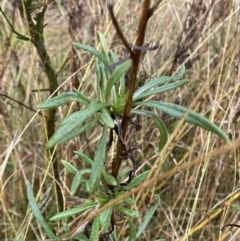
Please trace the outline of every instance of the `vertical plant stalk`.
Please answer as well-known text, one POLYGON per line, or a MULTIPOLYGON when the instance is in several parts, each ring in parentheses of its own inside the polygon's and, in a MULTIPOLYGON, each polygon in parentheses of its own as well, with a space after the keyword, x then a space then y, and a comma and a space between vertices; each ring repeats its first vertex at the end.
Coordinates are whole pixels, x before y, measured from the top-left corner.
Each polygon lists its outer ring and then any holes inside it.
MULTIPOLYGON (((44 14, 48 6, 44 5, 41 11, 37 12, 35 18, 34 16, 35 24, 31 15, 31 1, 23 2, 25 5, 24 7, 26 12, 26 16, 29 27, 29 33, 31 37, 30 40, 32 42, 36 49, 43 65, 48 78, 50 90, 50 94, 53 94, 58 87, 57 79, 58 75, 56 71, 52 67, 51 61, 46 49, 43 36, 44 20, 44 14)), ((55 121, 56 109, 50 109, 47 113, 47 136, 48 140, 51 138, 55 131, 55 121)), ((56 154, 52 148, 49 153, 52 157, 53 165, 53 170, 56 181, 60 183, 59 169, 57 160, 56 159, 56 154)), ((63 206, 63 201, 61 192, 60 188, 57 184, 56 186, 57 198, 57 202, 59 207, 61 211, 63 206)), ((57 96, 57 92, 53 95, 53 96, 57 96)))
MULTIPOLYGON (((78 75, 74 74, 77 70, 78 68, 76 51, 73 45, 71 45, 70 55, 69 62, 70 60, 71 78, 71 91, 74 88, 78 89, 79 85, 79 81, 77 76, 78 75)), ((68 23, 68 29, 70 37, 73 43, 74 41, 75 43, 75 35, 76 27, 77 23, 75 23, 75 14, 76 16, 75 10, 74 1, 70 0, 68 2, 68 9, 65 7, 68 13, 69 20, 68 23)), ((70 191, 71 182, 71 179, 70 172, 65 169, 64 167, 64 182, 66 186, 70 191)), ((73 147, 72 142, 68 143, 67 152, 68 160, 71 160, 73 156, 73 147)), ((64 191, 64 195, 67 196, 69 195, 69 190, 68 192, 67 188, 64 191)), ((76 103, 77 107, 78 109, 79 107, 79 103, 76 103)))
MULTIPOLYGON (((75 14, 76 16, 74 2, 71 0, 68 1, 68 5, 69 25, 69 32, 72 42, 76 41, 75 38, 75 33, 77 24, 75 21, 75 14)), ((70 60, 71 72, 72 78, 71 76, 72 87, 76 88, 76 90, 79 86, 79 81, 77 75, 73 75, 77 70, 78 69, 77 62, 77 56, 75 48, 72 44, 71 47, 70 60)))
MULTIPOLYGON (((137 49, 133 49, 133 54, 131 54, 132 61, 132 65, 130 71, 130 75, 128 85, 126 101, 122 121, 122 129, 123 131, 122 136, 124 140, 126 133, 128 125, 128 116, 129 116, 132 104, 132 99, 135 88, 135 82, 137 75, 138 70, 141 57, 142 51, 137 49)), ((143 46, 144 42, 145 34, 148 20, 151 15, 149 9, 150 11, 150 0, 145 0, 142 7, 142 12, 140 21, 138 29, 138 34, 136 42, 137 47, 138 46, 143 46)), ((113 164, 112 171, 112 176, 117 177, 119 169, 121 165, 121 156, 123 152, 123 147, 120 139, 118 138, 117 146, 117 150, 115 160, 113 164)), ((121 37, 120 33, 119 36, 121 37)))

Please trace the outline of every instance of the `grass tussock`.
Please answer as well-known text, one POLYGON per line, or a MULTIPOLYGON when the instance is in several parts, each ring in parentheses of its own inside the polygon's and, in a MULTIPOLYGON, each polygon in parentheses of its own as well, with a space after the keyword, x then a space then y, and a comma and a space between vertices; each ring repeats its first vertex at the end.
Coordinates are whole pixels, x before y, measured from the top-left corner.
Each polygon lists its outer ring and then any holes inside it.
MULTIPOLYGON (((154 240, 161 238, 168 240, 217 240, 222 241, 239 240, 240 229, 235 227, 226 227, 221 231, 222 226, 229 224, 237 224, 239 220, 239 212, 232 208, 232 204, 238 204, 239 196, 239 145, 236 141, 239 137, 239 122, 240 104, 239 100, 240 82, 240 28, 239 23, 240 5, 239 1, 229 0, 210 1, 202 0, 185 1, 167 0, 162 3, 149 21, 145 42, 152 45, 160 44, 158 50, 146 52, 139 73, 140 79, 144 84, 149 78, 175 73, 182 64, 186 65, 186 76, 190 81, 185 87, 157 97, 161 100, 180 104, 204 115, 223 129, 234 143, 227 149, 223 149, 224 143, 214 135, 160 113, 169 131, 170 137, 168 144, 160 154, 155 151, 160 137, 152 121, 140 117, 138 122, 143 127, 139 133, 134 133, 134 128, 128 133, 126 143, 132 142, 139 150, 139 171, 151 169, 152 176, 156 175, 156 181, 149 188, 142 187, 138 193, 133 193, 137 199, 137 209, 143 217, 154 201, 153 194, 158 193, 161 198, 161 205, 144 234, 144 240, 154 240)), ((1 225, 0 234, 1 240, 10 240, 14 238, 28 240, 44 240, 45 234, 38 225, 29 208, 26 193, 26 180, 30 180, 40 209, 47 221, 62 208, 59 206, 57 190, 59 187, 64 200, 63 207, 67 208, 66 198, 68 194, 72 176, 63 170, 60 160, 67 160, 80 169, 85 166, 73 151, 80 151, 93 158, 101 132, 96 128, 57 148, 56 166, 51 163, 51 155, 44 147, 47 139, 45 113, 36 112, 36 105, 49 97, 49 92, 40 90, 49 88, 45 70, 33 45, 29 42, 17 39, 1 14, 0 47, 0 179, 1 190, 0 203, 1 225), (56 167, 60 178, 57 181, 54 169, 56 167)), ((86 52, 76 51, 72 48, 71 42, 79 42, 97 47, 99 43, 97 30, 105 34, 108 44, 120 57, 124 57, 126 53, 111 23, 107 8, 106 1, 78 1, 53 2, 48 6, 45 17, 44 40, 54 69, 59 70, 58 83, 60 92, 80 86, 80 90, 90 97, 96 95, 95 73, 93 69, 95 62, 86 52)), ((141 6, 141 1, 118 0, 114 6, 116 16, 128 41, 134 44, 141 6)), ((27 23, 22 20, 16 4, 1 0, 1 7, 16 30, 22 34, 28 36, 27 23)), ((57 109, 56 126, 68 112, 80 109, 80 104, 57 109)), ((84 190, 79 190, 78 197, 85 198, 84 190)), ((51 223, 52 227, 59 231, 59 224, 51 223)), ((122 235, 121 240, 127 235, 121 230, 122 235)))

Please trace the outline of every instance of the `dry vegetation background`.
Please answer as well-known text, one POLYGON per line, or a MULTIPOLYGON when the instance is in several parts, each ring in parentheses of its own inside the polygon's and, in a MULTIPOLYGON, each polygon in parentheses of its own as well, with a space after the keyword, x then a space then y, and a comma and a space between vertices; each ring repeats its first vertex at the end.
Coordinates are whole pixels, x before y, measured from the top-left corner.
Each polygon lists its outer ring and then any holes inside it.
MULTIPOLYGON (((45 149, 46 133, 44 118, 23 105, 35 110, 39 102, 48 98, 49 92, 33 92, 49 87, 45 73, 35 48, 31 43, 18 40, 11 30, 1 14, 0 19, 0 159, 1 166, 0 227, 0 240, 9 240, 13 238, 29 240, 44 240, 44 234, 32 215, 28 206, 25 182, 30 179, 42 213, 47 220, 56 213, 59 207, 56 196, 56 184, 60 186, 64 197, 69 195, 69 187, 72 176, 65 172, 60 163, 61 159, 69 161, 80 169, 85 165, 72 151, 78 150, 93 157, 100 134, 99 129, 92 130, 70 142, 59 147, 57 151, 59 166, 60 182, 56 183, 51 166, 49 154, 45 149)), ((149 78, 174 73, 184 62, 186 66, 186 77, 191 81, 181 89, 162 95, 160 99, 183 105, 203 114, 223 129, 233 141, 239 137, 240 89, 240 2, 232 0, 196 0, 190 1, 164 0, 149 22, 145 42, 151 45, 160 44, 159 49, 147 53, 142 61, 140 75, 142 81, 147 81, 149 78)), ((240 229, 235 227, 227 227, 220 232, 221 227, 227 224, 237 224, 240 218, 239 212, 232 208, 232 204, 239 204, 240 189, 239 176, 239 151, 236 149, 230 152, 222 153, 212 158, 206 158, 200 163, 184 170, 175 171, 167 178, 158 182, 149 189, 143 189, 140 195, 136 194, 138 210, 142 218, 154 201, 153 193, 160 194, 161 204, 144 235, 144 240, 154 240, 158 238, 169 240, 240 240, 240 229)), ((111 23, 107 9, 105 0, 64 0, 51 2, 48 7, 45 18, 46 27, 44 29, 45 44, 53 65, 57 71, 68 57, 67 65, 61 70, 58 79, 61 92, 82 84, 81 91, 90 96, 94 97, 96 89, 94 62, 90 65, 91 57, 86 52, 74 51, 71 47, 71 42, 76 41, 97 47, 99 43, 97 31, 104 33, 110 46, 121 58, 127 53, 122 46, 111 23)), ((179 164, 188 163, 215 150, 224 144, 216 136, 187 124, 178 125, 178 121, 160 113, 173 139, 163 154, 158 154, 155 150, 160 137, 153 123, 144 118, 139 120, 143 128, 138 134, 129 133, 128 137, 141 151, 138 158, 140 168, 139 173, 156 165, 159 175, 172 170, 179 164)), ((114 3, 116 14, 125 35, 131 44, 135 40, 142 0, 116 0, 114 3)), ((16 30, 24 35, 28 34, 26 24, 22 19, 14 2, 1 0, 1 5, 16 30)), ((69 107, 59 108, 57 115, 56 126, 68 111, 69 107)), ((84 197, 84 190, 79 190, 78 197, 84 197)), ((52 226, 58 229, 58 224, 52 222, 52 226)), ((142 219, 138 219, 136 223, 137 227, 142 219)), ((75 105, 75 110, 82 107, 75 105)), ((124 235, 118 239, 123 240, 124 235)))

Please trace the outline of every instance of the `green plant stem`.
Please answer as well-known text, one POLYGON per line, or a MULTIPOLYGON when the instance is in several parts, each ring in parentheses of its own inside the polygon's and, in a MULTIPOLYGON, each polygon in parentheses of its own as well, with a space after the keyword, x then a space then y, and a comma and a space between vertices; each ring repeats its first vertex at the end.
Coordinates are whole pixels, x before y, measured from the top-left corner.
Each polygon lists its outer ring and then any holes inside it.
POLYGON ((10 27, 13 33, 16 34, 19 39, 27 41, 29 41, 31 40, 27 37, 19 33, 15 30, 13 26, 8 19, 6 15, 0 6, 0 11, 3 15, 5 19, 10 27))
MULTIPOLYGON (((43 35, 44 21, 44 15, 47 8, 47 4, 40 4, 37 8, 42 8, 42 11, 36 12, 36 16, 34 18, 35 22, 33 21, 32 16, 32 9, 36 9, 36 5, 33 6, 31 0, 25 1, 20 2, 18 7, 22 18, 25 22, 23 11, 25 11, 28 25, 29 27, 29 31, 30 37, 27 37, 18 33, 8 19, 6 15, 0 6, 0 11, 3 15, 10 27, 13 33, 20 39, 26 41, 31 41, 34 45, 38 53, 42 63, 44 65, 47 76, 49 81, 50 89, 50 94, 55 94, 52 96, 56 96, 58 94, 55 91, 58 87, 57 79, 58 75, 56 71, 53 68, 48 54, 45 47, 43 35)), ((55 119, 56 109, 50 109, 47 113, 47 136, 48 140, 51 138, 55 131, 55 119)), ((56 155, 53 148, 49 151, 53 161, 53 169, 55 177, 58 183, 60 183, 60 179, 58 167, 58 163, 56 160, 56 155)), ((61 210, 63 207, 63 201, 61 192, 60 187, 56 185, 57 198, 57 202, 61 210)))
MULTIPOLYGON (((44 6, 41 11, 37 12, 35 18, 34 17, 35 23, 33 22, 32 15, 31 7, 25 3, 26 14, 27 20, 29 27, 29 32, 31 37, 30 40, 34 45, 38 53, 42 63, 44 66, 49 82, 50 94, 53 94, 53 96, 57 96, 57 92, 54 91, 58 88, 57 78, 59 76, 52 66, 51 61, 46 49, 43 36, 44 20, 44 16, 47 6, 44 6)), ((47 113, 47 136, 48 140, 51 138, 55 131, 55 121, 56 109, 50 109, 47 113)), ((53 165, 53 169, 56 181, 60 184, 60 179, 59 172, 58 163, 56 159, 56 154, 52 148, 50 151, 50 156, 52 157, 53 165)), ((63 207, 63 201, 61 192, 60 187, 56 184, 56 188, 58 203, 61 211, 63 207)))
MULTIPOLYGON (((122 120, 122 131, 123 129, 122 138, 124 139, 125 137, 128 125, 128 116, 129 116, 132 104, 132 99, 135 88, 135 82, 137 75, 138 70, 142 51, 137 49, 134 49, 132 59, 132 65, 130 71, 130 75, 128 85, 127 93, 127 97, 122 120)), ((136 42, 137 47, 138 46, 143 46, 147 24, 150 15, 151 15, 149 11, 150 7, 150 0, 145 0, 143 4, 141 17, 138 29, 138 34, 136 42)), ((118 137, 117 147, 117 151, 115 159, 112 170, 112 176, 117 177, 119 169, 121 165, 121 156, 123 152, 123 147, 120 139, 118 137)))

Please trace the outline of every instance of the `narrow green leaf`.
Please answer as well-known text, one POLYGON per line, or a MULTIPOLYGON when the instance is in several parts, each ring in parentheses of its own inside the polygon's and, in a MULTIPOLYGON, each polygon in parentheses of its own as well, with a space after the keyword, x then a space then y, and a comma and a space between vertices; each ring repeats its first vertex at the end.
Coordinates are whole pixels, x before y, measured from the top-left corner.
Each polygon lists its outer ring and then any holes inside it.
POLYGON ((168 82, 172 81, 176 81, 180 79, 183 75, 185 71, 185 67, 183 66, 177 74, 173 76, 164 76, 157 78, 155 78, 149 81, 136 91, 135 92, 133 96, 133 101, 135 101, 142 97, 139 97, 145 93, 148 93, 148 91, 157 86, 162 85, 168 82))
POLYGON ((118 96, 115 100, 113 107, 113 112, 116 114, 118 114, 122 115, 124 108, 126 100, 126 93, 121 96, 118 96))
POLYGON ((120 79, 120 80, 119 95, 121 99, 125 94, 126 96, 126 80, 125 76, 122 76, 120 79))
POLYGON ((108 52, 106 39, 104 35, 100 32, 98 32, 99 38, 102 46, 103 52, 103 53, 108 61, 109 64, 110 62, 109 61, 108 52))
POLYGON ((102 231, 100 232, 105 233, 107 231, 110 225, 112 212, 112 207, 111 207, 107 209, 102 212, 99 217, 100 217, 100 227, 102 231))
POLYGON ((145 110, 132 109, 131 112, 132 113, 139 115, 142 115, 149 116, 155 120, 156 125, 159 130, 160 134, 160 140, 158 146, 158 151, 160 152, 164 147, 167 142, 168 138, 168 132, 164 122, 163 122, 161 118, 160 118, 153 112, 145 110))
POLYGON ((111 50, 108 52, 110 52, 111 58, 114 64, 115 63, 119 61, 119 60, 117 55, 111 50))
POLYGON ((77 173, 74 177, 71 185, 70 194, 71 196, 75 195, 75 194, 78 189, 80 184, 84 181, 87 181, 81 177, 83 176, 83 175, 87 173, 91 173, 91 169, 84 169, 78 172, 77 173))
POLYGON ((232 206, 235 210, 240 211, 240 206, 236 204, 233 204, 232 206))
MULTIPOLYGON (((117 185, 117 183, 114 177, 110 174, 106 172, 104 168, 103 167, 102 173, 105 180, 108 184, 113 186, 117 185)), ((93 160, 92 160, 87 156, 84 154, 80 152, 75 151, 74 153, 76 154, 83 160, 91 166, 93 165, 93 160)))
POLYGON ((104 98, 105 89, 104 74, 104 65, 101 63, 100 63, 96 65, 96 69, 97 85, 97 90, 98 98, 102 100, 103 102, 104 98))
POLYGON ((104 170, 103 170, 102 174, 103 174, 104 179, 107 183, 108 184, 112 186, 116 186, 117 184, 117 183, 114 177, 110 174, 104 170))
POLYGON ((136 231, 135 226, 130 219, 129 221, 128 219, 128 223, 130 230, 130 236, 128 240, 129 241, 136 241, 136 231))
POLYGON ((118 206, 114 207, 123 214, 128 217, 133 218, 138 218, 139 216, 138 212, 134 210, 129 209, 118 206))
POLYGON ((111 89, 111 96, 114 104, 114 106, 117 101, 118 103, 118 99, 121 97, 118 95, 117 86, 115 85, 113 85, 111 89))
POLYGON ((71 114, 65 118, 61 121, 59 129, 57 130, 48 142, 46 146, 48 149, 53 148, 56 144, 63 143, 73 138, 82 133, 87 129, 91 127, 98 121, 97 117, 92 121, 89 122, 80 128, 81 124, 86 121, 89 117, 96 113, 101 109, 110 105, 105 103, 100 103, 98 104, 89 106, 88 108, 82 111, 76 112, 71 114))
POLYGON ((159 78, 155 78, 149 81, 137 90, 134 93, 133 97, 133 101, 137 100, 142 94, 147 92, 154 87, 165 83, 170 81, 173 79, 169 76, 163 76, 159 78))
MULTIPOLYGON (((112 91, 114 99, 114 105, 116 108, 117 102, 119 102, 119 99, 122 99, 125 94, 126 96, 126 88, 125 84, 126 80, 124 75, 121 75, 123 76, 119 78, 119 85, 114 85, 115 88, 112 88, 112 91), (118 87, 118 91, 117 89, 118 87)), ((110 51, 111 56, 112 58, 113 64, 118 62, 119 60, 117 55, 112 51, 110 51)), ((110 71, 111 74, 114 71, 110 71)), ((125 105, 125 102, 124 103, 125 105)))
POLYGON ((93 222, 91 233, 90 237, 90 241, 98 241, 99 239, 100 222, 100 217, 99 216, 95 217, 95 218, 93 222))
POLYGON ((77 93, 71 92, 65 92, 61 94, 45 101, 37 105, 37 108, 40 109, 49 109, 56 108, 65 104, 71 101, 75 101, 80 102, 85 104, 89 104, 84 100, 80 98, 80 97, 77 93))
POLYGON ((93 160, 89 158, 89 157, 82 153, 77 151, 74 151, 74 153, 78 155, 81 159, 91 166, 93 165, 93 160))
POLYGON ((183 107, 178 105, 166 102, 156 101, 147 101, 143 102, 137 102, 133 104, 138 105, 140 105, 145 106, 156 109, 165 113, 169 114, 169 115, 179 119, 185 117, 185 121, 196 126, 198 126, 213 133, 217 135, 224 140, 224 141, 229 142, 228 136, 218 127, 213 123, 209 120, 196 112, 190 111, 183 107))
MULTIPOLYGON (((94 106, 98 104, 103 103, 98 99, 94 99, 93 101, 92 99, 90 106, 94 106)), ((110 105, 110 104, 109 103, 109 105, 110 105)))
POLYGON ((117 241, 118 240, 117 237, 117 232, 115 228, 109 237, 109 241, 117 241))
POLYGON ((78 172, 78 170, 70 163, 64 160, 61 160, 61 161, 63 165, 70 173, 77 174, 78 172))
POLYGON ((168 136, 168 131, 166 127, 164 122, 163 122, 161 118, 160 118, 156 115, 153 116, 153 117, 155 121, 156 125, 159 130, 160 134, 160 140, 158 146, 158 150, 156 151, 160 152, 163 149, 166 144, 168 140, 169 134, 168 136))
POLYGON ((113 120, 111 116, 107 110, 105 109, 107 108, 103 108, 101 111, 101 118, 105 125, 110 128, 114 128, 115 125, 113 120))
MULTIPOLYGON (((115 85, 114 84, 114 88, 111 89, 112 93, 114 101, 113 101, 115 109, 116 109, 115 113, 120 113, 120 111, 118 111, 120 107, 120 106, 124 106, 125 102, 124 100, 123 104, 121 103, 123 99, 125 100, 126 91, 126 87, 125 82, 126 82, 125 77, 123 74, 122 77, 119 78, 119 83, 120 83, 119 87, 115 85), (118 87, 118 91, 117 89, 118 87)), ((114 63, 118 62, 119 59, 118 58, 116 54, 112 51, 110 51, 111 56, 114 63)), ((112 73, 111 71, 110 73, 112 73)))
POLYGON ((109 197, 104 194, 101 194, 96 192, 93 196, 94 198, 94 200, 98 200, 98 201, 102 207, 104 205, 109 201, 109 197))
POLYGON ((181 65, 183 66, 181 68, 175 76, 173 76, 174 79, 172 80, 178 80, 182 78, 184 76, 185 72, 185 65, 181 65))
MULTIPOLYGON (((118 93, 120 98, 122 98, 122 96, 126 94, 126 86, 125 84, 126 80, 124 74, 119 80, 119 82, 120 84, 118 93)), ((111 56, 114 63, 118 62, 119 60, 116 54, 112 51, 110 51, 111 56)))
POLYGON ((126 198, 122 201, 132 206, 135 205, 135 202, 132 198, 128 197, 126 198))
POLYGON ((175 83, 170 83, 165 85, 146 92, 142 94, 137 96, 137 98, 133 98, 133 102, 134 101, 141 99, 158 94, 162 93, 175 89, 184 85, 188 82, 190 81, 188 80, 180 80, 182 81, 173 82, 175 83))
POLYGON ((65 125, 65 123, 68 127, 70 123, 71 123, 75 124, 73 126, 71 125, 73 129, 85 121, 92 115, 95 113, 98 113, 101 109, 106 107, 110 107, 110 104, 106 103, 102 103, 98 101, 100 100, 93 100, 90 105, 86 109, 72 113, 61 120, 60 125, 60 127, 65 125))
POLYGON ((131 181, 126 187, 127 190, 129 190, 141 184, 147 177, 149 173, 149 171, 146 171, 142 173, 136 177, 132 180, 131 181))
POLYGON ((70 231, 70 227, 69 227, 67 222, 65 220, 62 222, 62 226, 64 233, 69 233, 70 231))
POLYGON ((105 101, 108 102, 108 100, 109 94, 111 90, 113 85, 128 71, 131 66, 132 62, 133 61, 129 60, 127 61, 122 64, 116 69, 115 69, 110 78, 107 84, 105 92, 105 101))
POLYGON ((157 199, 157 203, 153 206, 151 207, 149 211, 144 218, 144 220, 140 227, 139 228, 138 232, 137 233, 137 238, 141 235, 146 228, 148 224, 153 216, 154 213, 160 204, 160 197, 157 195, 155 195, 156 199, 157 199))
POLYGON ((149 81, 136 91, 135 92, 133 96, 133 101, 135 101, 139 99, 142 94, 146 93, 151 89, 154 87, 165 84, 166 82, 175 81, 176 81, 182 78, 185 72, 185 66, 183 65, 179 72, 176 75, 172 76, 164 76, 157 78, 155 78, 149 81))
POLYGON ((103 133, 97 149, 97 152, 94 158, 93 167, 92 165, 92 170, 89 182, 89 191, 92 193, 97 187, 100 181, 103 168, 104 168, 104 163, 106 155, 106 151, 107 133, 107 127, 104 127, 103 133))
POLYGON ((118 174, 118 175, 116 180, 118 185, 122 182, 124 178, 128 178, 127 177, 132 170, 133 172, 133 168, 127 168, 123 170, 119 173, 118 174))
POLYGON ((79 207, 73 208, 59 213, 55 215, 49 220, 54 221, 55 221, 63 219, 70 217, 73 217, 75 215, 90 209, 94 208, 97 204, 97 202, 91 202, 93 201, 89 202, 91 201, 87 202, 83 204, 79 207))
POLYGON ((44 230, 47 236, 50 238, 57 240, 59 240, 58 238, 52 231, 44 219, 38 206, 35 200, 32 188, 31 189, 31 185, 28 180, 26 184, 27 186, 27 192, 28 200, 34 214, 34 215, 38 222, 44 230))
POLYGON ((91 100, 85 95, 81 92, 79 91, 75 88, 73 88, 74 92, 77 93, 78 97, 82 100, 82 103, 89 105, 91 102, 91 100))
POLYGON ((100 119, 100 115, 98 115, 92 120, 88 122, 80 127, 70 131, 67 131, 71 128, 67 126, 66 125, 66 129, 62 128, 57 130, 49 141, 46 145, 46 148, 49 149, 54 147, 54 145, 63 143, 68 141, 83 133, 88 129, 93 127, 100 119), (61 134, 63 135, 61 138, 61 134))
POLYGON ((100 52, 91 46, 78 43, 74 42, 73 43, 73 44, 76 48, 84 50, 88 52, 97 57, 100 61, 104 63, 105 66, 108 66, 109 64, 107 58, 100 52))
POLYGON ((90 241, 89 240, 86 235, 85 235, 81 233, 77 234, 76 236, 73 237, 75 238, 70 240, 86 241, 90 241))

